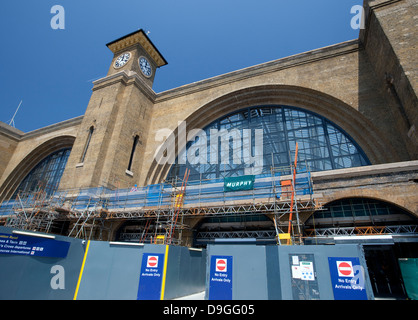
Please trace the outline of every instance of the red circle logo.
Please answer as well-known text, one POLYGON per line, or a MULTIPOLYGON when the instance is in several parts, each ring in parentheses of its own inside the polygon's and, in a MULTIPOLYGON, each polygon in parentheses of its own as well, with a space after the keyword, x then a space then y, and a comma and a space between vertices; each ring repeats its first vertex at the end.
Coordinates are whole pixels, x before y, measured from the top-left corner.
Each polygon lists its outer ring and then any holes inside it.
POLYGON ((152 267, 156 266, 158 261, 156 257, 152 256, 148 258, 148 264, 151 268, 152 267))
POLYGON ((352 267, 346 262, 341 262, 338 267, 339 271, 342 275, 348 276, 352 274, 352 267))
POLYGON ((226 261, 222 259, 219 259, 217 262, 216 267, 218 271, 224 271, 226 268, 226 261))

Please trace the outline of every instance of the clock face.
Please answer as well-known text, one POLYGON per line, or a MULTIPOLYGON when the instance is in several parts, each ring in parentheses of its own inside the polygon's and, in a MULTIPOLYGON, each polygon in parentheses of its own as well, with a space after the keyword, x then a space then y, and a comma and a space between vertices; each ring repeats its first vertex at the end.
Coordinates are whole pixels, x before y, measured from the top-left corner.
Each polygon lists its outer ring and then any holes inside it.
POLYGON ((124 66, 129 60, 131 57, 131 53, 127 52, 128 53, 124 53, 119 56, 114 63, 114 67, 116 68, 120 68, 124 66))
POLYGON ((140 57, 139 60, 139 65, 141 70, 144 75, 144 76, 149 77, 152 75, 152 68, 148 60, 144 57, 140 57))

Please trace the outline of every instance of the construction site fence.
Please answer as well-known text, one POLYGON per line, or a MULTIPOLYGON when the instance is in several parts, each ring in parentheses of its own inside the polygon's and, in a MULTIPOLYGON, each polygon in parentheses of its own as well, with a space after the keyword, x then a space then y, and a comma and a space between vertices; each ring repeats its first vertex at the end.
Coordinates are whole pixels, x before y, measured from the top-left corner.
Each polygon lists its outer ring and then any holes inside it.
POLYGON ((191 207, 199 207, 203 205, 217 205, 221 203, 230 203, 237 201, 252 203, 277 201, 289 199, 293 191, 296 196, 313 195, 313 190, 310 172, 305 169, 299 169, 294 182, 292 182, 292 176, 279 173, 256 175, 253 190, 224 192, 224 178, 189 181, 184 195, 180 193, 181 181, 176 183, 164 183, 149 185, 143 187, 111 190, 105 187, 58 191, 51 195, 44 195, 44 199, 38 194, 30 193, 18 195, 15 199, 3 202, 0 207, 0 216, 10 215, 19 210, 37 207, 66 207, 70 210, 75 211, 95 210, 99 208, 112 211, 122 210, 126 211, 150 208, 163 208, 172 207, 176 204, 191 207), (289 183, 294 183, 294 189, 289 183))
POLYGON ((135 300, 156 299, 139 294, 141 287, 151 294, 157 292, 157 299, 173 299, 204 291, 205 287, 206 261, 206 249, 192 250, 186 247, 156 244, 125 244, 116 242, 85 240, 59 235, 55 235, 53 239, 43 237, 44 233, 32 232, 30 236, 15 233, 15 228, 0 227, 0 234, 3 239, 13 239, 18 242, 30 241, 31 244, 42 248, 43 255, 33 255, 17 248, 18 253, 8 253, 0 252, 0 300, 135 300), (151 273, 153 281, 148 281, 150 274, 146 272, 147 260, 148 256, 158 256, 158 274, 151 273), (58 245, 61 249, 58 256, 54 250, 58 245), (164 278, 164 285, 160 284, 164 278), (63 245, 68 249, 62 249, 63 245))

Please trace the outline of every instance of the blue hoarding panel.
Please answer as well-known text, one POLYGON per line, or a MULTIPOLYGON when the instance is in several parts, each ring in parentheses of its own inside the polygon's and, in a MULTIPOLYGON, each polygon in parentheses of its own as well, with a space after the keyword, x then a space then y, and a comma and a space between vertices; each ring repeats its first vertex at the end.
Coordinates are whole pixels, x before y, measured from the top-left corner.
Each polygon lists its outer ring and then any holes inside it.
POLYGON ((5 254, 24 255, 46 257, 65 258, 67 255, 70 246, 69 242, 55 240, 46 238, 42 238, 27 236, 11 234, 0 233, 0 254, 5 254))
POLYGON ((209 300, 232 300, 232 285, 233 263, 233 256, 218 256, 214 255, 211 256, 210 267, 209 292, 209 300))
POLYGON ((360 263, 358 257, 329 257, 328 259, 331 278, 334 297, 335 300, 368 300, 365 286, 366 282, 363 268, 360 263))
POLYGON ((160 300, 161 296, 161 290, 163 274, 164 254, 144 253, 142 259, 141 268, 138 291, 137 300, 160 300))

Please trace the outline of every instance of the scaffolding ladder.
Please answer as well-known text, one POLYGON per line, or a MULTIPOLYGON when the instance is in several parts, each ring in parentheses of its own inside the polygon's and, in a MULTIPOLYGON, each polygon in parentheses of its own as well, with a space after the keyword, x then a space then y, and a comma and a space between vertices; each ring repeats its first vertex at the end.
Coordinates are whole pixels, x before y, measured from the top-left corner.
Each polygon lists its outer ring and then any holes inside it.
MULTIPOLYGON (((277 209, 279 205, 277 202, 276 179, 275 169, 272 165, 271 171, 273 187, 274 201, 274 211, 273 220, 276 232, 277 245, 287 244, 285 245, 297 244, 301 244, 301 234, 299 217, 298 206, 298 202, 296 198, 296 194, 297 190, 296 185, 297 161, 298 155, 298 143, 296 143, 294 163, 290 165, 291 173, 291 178, 288 180, 281 180, 281 192, 290 193, 290 204, 288 209, 286 212, 280 211, 280 216, 277 209), (288 218, 287 227, 284 232, 281 222, 280 224, 280 218, 286 215, 288 213, 288 218), (296 216, 297 232, 296 234, 293 228, 293 216, 294 212, 296 216)), ((286 198, 289 196, 287 193, 286 198)))
POLYGON ((166 238, 167 244, 171 244, 173 240, 173 236, 177 225, 179 214, 182 210, 181 210, 183 205, 186 188, 188 180, 190 173, 190 169, 187 168, 185 172, 179 192, 177 194, 177 189, 174 185, 173 188, 173 195, 175 196, 174 203, 174 207, 173 212, 169 226, 167 229, 167 233, 166 238))

